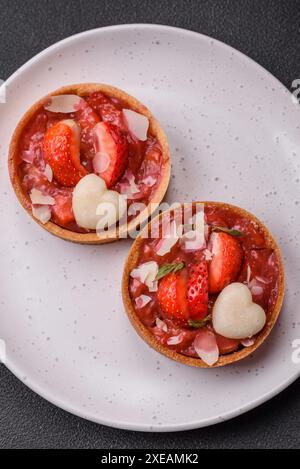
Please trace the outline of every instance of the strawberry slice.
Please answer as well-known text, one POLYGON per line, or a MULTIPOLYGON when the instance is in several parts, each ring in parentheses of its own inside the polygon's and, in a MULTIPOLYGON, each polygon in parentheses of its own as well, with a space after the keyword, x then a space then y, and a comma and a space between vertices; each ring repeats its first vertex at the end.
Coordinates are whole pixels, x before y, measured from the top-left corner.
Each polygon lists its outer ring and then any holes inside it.
POLYGON ((203 260, 196 264, 191 264, 177 273, 170 273, 161 279, 158 286, 157 296, 158 302, 163 313, 167 319, 172 319, 175 323, 182 324, 186 324, 189 319, 199 320, 207 316, 208 310, 208 275, 206 262, 203 260))
POLYGON ((117 181, 123 176, 128 163, 128 144, 126 138, 115 125, 105 122, 101 122, 96 125, 94 130, 95 134, 95 145, 96 155, 95 159, 98 159, 99 156, 104 159, 103 165, 97 161, 97 167, 94 163, 94 169, 101 177, 106 182, 107 188, 114 186, 117 181), (102 167, 101 172, 97 171, 97 168, 102 167))
POLYGON ((212 232, 209 243, 209 250, 212 252, 213 256, 209 266, 209 292, 214 293, 218 293, 227 285, 235 280, 240 270, 243 256, 242 249, 237 239, 227 233, 219 232, 212 232))
POLYGON ((183 269, 177 276, 176 291, 177 304, 181 314, 181 317, 185 319, 186 321, 189 317, 189 310, 187 298, 187 286, 188 276, 187 269, 183 269))
POLYGON ((186 273, 185 269, 177 274, 171 273, 162 278, 160 282, 158 287, 157 296, 158 302, 163 313, 166 318, 171 319, 178 323, 185 323, 188 318, 188 312, 186 296, 186 273))
POLYGON ((189 310, 190 315, 192 319, 200 320, 207 316, 208 312, 208 275, 207 262, 203 259, 197 263, 189 265, 189 277, 187 287, 187 295, 189 310))
POLYGON ((81 164, 80 160, 79 141, 79 130, 77 124, 71 120, 64 121, 60 121, 47 130, 44 140, 44 157, 46 162, 51 166, 54 177, 61 185, 71 187, 75 186, 82 177, 87 174, 86 170, 81 164))

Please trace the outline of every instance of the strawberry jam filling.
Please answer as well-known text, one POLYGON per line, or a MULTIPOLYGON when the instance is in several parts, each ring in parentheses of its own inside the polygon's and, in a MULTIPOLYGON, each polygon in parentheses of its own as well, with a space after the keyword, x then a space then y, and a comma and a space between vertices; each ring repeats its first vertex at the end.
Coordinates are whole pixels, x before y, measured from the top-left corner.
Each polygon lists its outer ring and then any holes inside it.
MULTIPOLYGON (((49 196, 54 199, 46 208, 49 213, 48 219, 64 228, 78 232, 95 231, 78 225, 75 219, 72 207, 72 199, 75 186, 86 175, 94 173, 104 179, 106 188, 125 196, 128 208, 134 201, 148 205, 159 184, 161 177, 163 162, 162 149, 157 139, 148 131, 145 138, 141 139, 131 129, 123 111, 127 108, 120 100, 109 98, 99 91, 79 99, 72 112, 64 112, 44 106, 39 109, 24 128, 19 144, 18 171, 23 190, 29 197, 34 188, 44 196, 49 196)), ((35 200, 31 200, 33 215, 34 209, 42 207, 35 200)))
MULTIPOLYGON (((214 364, 220 355, 224 355, 254 344, 258 333, 264 326, 275 306, 278 294, 279 280, 279 262, 262 228, 256 222, 245 217, 232 208, 207 202, 204 209, 202 226, 192 226, 193 234, 200 230, 200 242, 189 245, 185 227, 181 217, 171 212, 171 223, 175 221, 178 230, 178 219, 184 229, 170 241, 163 241, 162 217, 148 236, 141 241, 137 266, 131 273, 129 290, 136 313, 141 321, 154 335, 161 344, 177 352, 192 357, 201 358, 210 365, 214 364), (225 311, 230 301, 234 309, 240 300, 242 313, 249 311, 250 316, 244 324, 240 324, 238 330, 226 323, 225 311), (232 304, 234 294, 239 299, 232 304), (162 249, 163 242, 167 249, 162 249)), ((195 218, 195 206, 192 214, 195 218)))

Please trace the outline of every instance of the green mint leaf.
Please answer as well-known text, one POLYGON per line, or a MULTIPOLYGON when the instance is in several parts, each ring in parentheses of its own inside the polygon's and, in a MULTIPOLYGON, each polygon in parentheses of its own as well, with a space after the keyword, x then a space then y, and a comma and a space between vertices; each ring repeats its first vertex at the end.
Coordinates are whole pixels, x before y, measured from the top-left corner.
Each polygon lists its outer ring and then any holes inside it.
POLYGON ((205 319, 199 320, 188 320, 188 325, 191 327, 195 328, 199 328, 204 327, 211 318, 211 315, 209 315, 204 318, 205 319))
POLYGON ((175 273, 181 270, 185 267, 185 262, 180 262, 178 263, 171 263, 165 264, 160 266, 158 272, 156 276, 156 280, 159 280, 170 273, 175 273))
POLYGON ((244 232, 241 231, 236 229, 230 229, 225 227, 213 226, 212 229, 213 232, 223 232, 229 234, 229 235, 239 237, 244 235, 244 232))

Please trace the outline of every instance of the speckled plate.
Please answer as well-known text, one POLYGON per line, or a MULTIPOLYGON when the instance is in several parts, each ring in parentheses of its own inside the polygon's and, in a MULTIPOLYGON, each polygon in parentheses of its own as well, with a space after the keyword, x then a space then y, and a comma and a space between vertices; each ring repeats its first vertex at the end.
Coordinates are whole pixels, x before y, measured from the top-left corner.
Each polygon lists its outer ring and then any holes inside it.
POLYGON ((196 33, 163 26, 147 25, 124 25, 89 31, 62 41, 38 55, 18 70, 7 82, 7 103, 0 105, 1 131, 1 160, 0 205, 2 224, 0 232, 1 283, 0 316, 0 338, 6 342, 8 368, 32 389, 53 403, 77 415, 97 422, 122 428, 147 431, 168 431, 194 428, 226 420, 258 405, 276 394, 299 376, 300 367, 294 341, 300 337, 300 326, 298 309, 300 277, 299 241, 300 227, 299 207, 300 151, 300 111, 287 90, 271 75, 244 55, 219 42, 196 33), (129 240, 102 246, 83 246, 65 242, 50 235, 33 222, 19 205, 9 183, 7 168, 7 152, 10 136, 18 120, 28 106, 51 90, 66 84, 85 81, 106 82, 122 88, 149 106, 160 121, 168 134, 173 158, 173 175, 167 201, 221 200, 239 205, 252 211, 266 223, 280 244, 285 262, 287 281, 285 305, 279 323, 267 341, 252 357, 232 366, 210 370, 190 368, 168 360, 151 349, 136 335, 123 310, 120 289, 122 268, 130 244, 129 240))

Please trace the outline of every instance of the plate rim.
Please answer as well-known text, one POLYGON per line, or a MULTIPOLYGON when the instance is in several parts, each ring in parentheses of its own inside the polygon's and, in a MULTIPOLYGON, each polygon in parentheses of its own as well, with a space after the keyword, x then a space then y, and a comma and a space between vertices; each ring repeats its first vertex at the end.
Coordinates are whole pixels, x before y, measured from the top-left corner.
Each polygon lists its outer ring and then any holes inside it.
MULTIPOLYGON (((296 371, 286 380, 282 382, 271 390, 243 405, 214 417, 208 417, 201 420, 184 422, 180 423, 159 425, 157 424, 150 425, 106 418, 96 416, 91 413, 79 410, 62 398, 56 398, 42 386, 27 376, 25 380, 22 371, 15 364, 13 360, 7 360, 4 365, 13 375, 34 392, 50 403, 78 417, 83 418, 92 422, 115 428, 129 430, 145 432, 174 432, 201 428, 226 421, 243 414, 261 405, 276 396, 299 378, 300 374, 300 368, 295 367, 296 371)), ((269 77, 277 85, 277 92, 282 92, 292 94, 286 86, 270 72, 254 60, 242 52, 227 44, 210 36, 191 30, 167 25, 152 23, 131 23, 123 24, 113 25, 90 29, 74 34, 54 43, 41 51, 23 64, 4 81, 3 85, 8 86, 23 72, 42 57, 81 37, 88 36, 98 32, 102 32, 115 30, 138 29, 149 29, 169 31, 182 34, 207 41, 213 40, 218 46, 233 52, 237 55, 244 61, 258 69, 269 77)), ((300 116, 300 105, 297 110, 300 116)))

